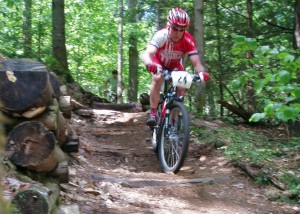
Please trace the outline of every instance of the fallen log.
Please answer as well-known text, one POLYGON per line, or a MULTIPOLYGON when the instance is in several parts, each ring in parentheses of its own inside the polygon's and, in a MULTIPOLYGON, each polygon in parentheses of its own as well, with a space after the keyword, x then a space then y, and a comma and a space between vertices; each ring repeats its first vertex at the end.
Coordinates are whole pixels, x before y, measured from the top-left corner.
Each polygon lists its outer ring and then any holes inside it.
POLYGON ((60 96, 59 98, 58 105, 59 103, 59 108, 62 112, 64 117, 67 118, 71 118, 72 113, 71 98, 70 96, 60 96))
POLYGON ((142 106, 142 111, 146 111, 150 109, 150 96, 146 93, 142 93, 141 95, 140 93, 139 100, 142 106))
POLYGON ((49 72, 49 77, 50 81, 53 91, 54 97, 57 99, 59 99, 60 93, 61 95, 60 86, 60 82, 58 76, 52 72, 49 72))
POLYGON ((49 173, 49 175, 53 176, 54 177, 58 178, 59 183, 68 183, 69 181, 69 174, 68 161, 63 161, 59 162, 57 166, 54 170, 49 173))
POLYGON ((58 113, 58 120, 56 132, 56 138, 59 145, 62 145, 66 143, 68 138, 69 132, 66 119, 64 117, 62 112, 60 110, 58 113))
POLYGON ((69 135, 68 130, 67 122, 64 116, 64 113, 62 113, 60 108, 59 103, 57 99, 54 99, 53 101, 53 105, 57 106, 57 121, 55 129, 56 137, 59 144, 60 145, 64 144, 67 141, 68 133, 69 135))
POLYGON ((58 145, 56 145, 56 140, 54 134, 45 127, 42 123, 35 121, 28 121, 22 123, 18 125, 9 133, 6 144, 5 149, 7 152, 9 159, 15 164, 19 166, 23 167, 39 172, 49 172, 53 170, 57 166, 58 162, 66 159, 66 155, 62 151, 58 145))
POLYGON ((45 112, 37 117, 36 117, 32 120, 36 121, 41 122, 47 129, 51 131, 56 132, 56 130, 58 126, 58 113, 59 111, 58 106, 49 106, 45 112))
POLYGON ((247 122, 249 122, 250 117, 251 119, 252 114, 249 112, 248 112, 242 108, 235 106, 223 100, 218 100, 220 101, 217 101, 221 106, 227 109, 231 112, 239 116, 245 120, 247 122))
POLYGON ((33 113, 29 114, 31 118, 42 112, 41 109, 51 104, 52 100, 53 92, 49 79, 49 74, 46 66, 39 62, 27 59, 12 59, 0 62, 0 91, 1 91, 0 95, 1 109, 16 116, 22 117, 23 112, 33 111, 33 113), (36 108, 39 110, 35 112, 36 108))
POLYGON ((268 172, 268 170, 262 168, 258 168, 252 167, 244 163, 234 163, 234 165, 238 167, 243 171, 251 178, 254 180, 255 180, 262 177, 263 175, 263 177, 277 188, 281 190, 287 190, 287 187, 281 182, 270 172, 268 172))
POLYGON ((150 96, 146 93, 142 93, 141 95, 140 93, 139 100, 142 105, 150 105, 150 96))
POLYGON ((48 130, 53 132, 57 141, 58 144, 60 145, 64 144, 67 140, 69 134, 68 133, 67 121, 66 120, 63 116, 59 109, 57 105, 50 105, 52 106, 48 106, 44 112, 37 116, 33 118, 24 118, 26 117, 18 118, 11 116, 13 115, 5 114, 6 117, 10 122, 6 124, 6 129, 8 132, 14 128, 16 126, 21 123, 28 121, 36 121, 42 123, 48 130))
POLYGON ((84 108, 82 109, 78 109, 74 110, 74 113, 80 116, 85 117, 90 117, 94 114, 93 109, 84 108))
POLYGON ((79 150, 79 138, 74 129, 70 126, 68 126, 68 128, 69 132, 68 130, 69 135, 66 143, 64 143, 61 147, 62 150, 67 153, 78 152, 79 150))
POLYGON ((73 99, 72 98, 70 102, 71 104, 71 108, 74 110, 85 108, 87 108, 87 107, 73 99))
POLYGON ((55 210, 57 206, 58 198, 60 193, 60 189, 58 184, 54 183, 47 183, 44 185, 37 183, 38 184, 34 184, 27 188, 16 193, 13 198, 11 202, 18 211, 18 213, 30 214, 55 213, 55 210))
POLYGON ((131 103, 121 104, 109 103, 105 103, 93 102, 92 104, 92 108, 95 109, 105 109, 109 110, 124 111, 132 110, 141 111, 141 104, 137 103, 131 103))

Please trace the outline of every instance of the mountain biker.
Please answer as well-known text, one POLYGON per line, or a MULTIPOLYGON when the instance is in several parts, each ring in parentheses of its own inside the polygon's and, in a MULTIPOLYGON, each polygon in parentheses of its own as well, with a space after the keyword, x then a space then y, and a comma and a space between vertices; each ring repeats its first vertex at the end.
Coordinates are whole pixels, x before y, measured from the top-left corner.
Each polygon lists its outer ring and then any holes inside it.
MULTIPOLYGON (((163 76, 157 70, 159 67, 173 71, 173 70, 184 71, 184 68, 182 64, 182 57, 187 54, 194 68, 195 73, 198 74, 203 81, 208 81, 210 77, 209 73, 205 72, 205 68, 202 64, 198 55, 197 47, 193 36, 186 31, 186 29, 189 25, 190 19, 187 13, 182 8, 174 8, 169 11, 167 19, 167 26, 155 33, 142 56, 142 60, 152 77, 152 82, 150 90, 150 117, 146 120, 146 125, 151 126, 155 126, 157 122, 157 108, 159 100, 159 94, 161 85, 163 82, 163 76)), ((185 88, 178 88, 177 94, 180 96, 184 96, 185 92, 185 88)))

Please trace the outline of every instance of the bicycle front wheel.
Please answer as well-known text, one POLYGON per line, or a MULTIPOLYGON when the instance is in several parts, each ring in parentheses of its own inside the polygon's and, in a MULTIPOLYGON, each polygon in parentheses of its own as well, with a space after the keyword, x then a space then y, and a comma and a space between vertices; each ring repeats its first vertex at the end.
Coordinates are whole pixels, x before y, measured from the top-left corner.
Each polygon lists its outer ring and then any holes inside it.
POLYGON ((179 171, 183 164, 188 151, 189 141, 189 135, 190 133, 189 128, 190 120, 188 112, 185 106, 181 102, 176 102, 170 106, 170 114, 164 119, 160 130, 160 134, 158 147, 159 157, 160 163, 164 172, 171 172, 176 173, 179 171))

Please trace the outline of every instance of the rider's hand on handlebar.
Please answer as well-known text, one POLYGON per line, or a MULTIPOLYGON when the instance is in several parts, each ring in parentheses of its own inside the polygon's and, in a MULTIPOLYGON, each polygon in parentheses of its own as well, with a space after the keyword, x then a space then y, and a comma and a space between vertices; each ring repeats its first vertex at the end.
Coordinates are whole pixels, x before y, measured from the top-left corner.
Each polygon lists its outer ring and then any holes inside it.
POLYGON ((202 82, 203 81, 205 82, 209 81, 210 77, 210 74, 207 72, 201 72, 200 71, 199 76, 202 82))
POLYGON ((151 63, 146 66, 148 71, 152 73, 156 74, 158 69, 158 68, 162 67, 160 65, 154 62, 151 63))

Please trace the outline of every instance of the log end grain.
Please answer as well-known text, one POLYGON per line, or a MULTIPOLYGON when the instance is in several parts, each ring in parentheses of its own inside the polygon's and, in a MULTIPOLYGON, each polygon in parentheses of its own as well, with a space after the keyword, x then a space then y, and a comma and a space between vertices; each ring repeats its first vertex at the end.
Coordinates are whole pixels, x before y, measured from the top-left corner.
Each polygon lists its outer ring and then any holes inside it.
POLYGON ((19 212, 16 213, 20 213, 37 214, 45 213, 49 213, 49 208, 48 204, 47 199, 41 192, 30 189, 19 192, 16 196, 15 196, 12 202, 12 203, 19 212))
POLYGON ((22 123, 17 126, 9 133, 7 143, 5 148, 11 161, 17 165, 31 169, 39 171, 47 171, 51 170, 56 167, 57 161, 51 159, 55 147, 56 141, 55 137, 42 123, 35 121, 28 121, 22 123), (44 169, 38 168, 43 165, 44 169))

